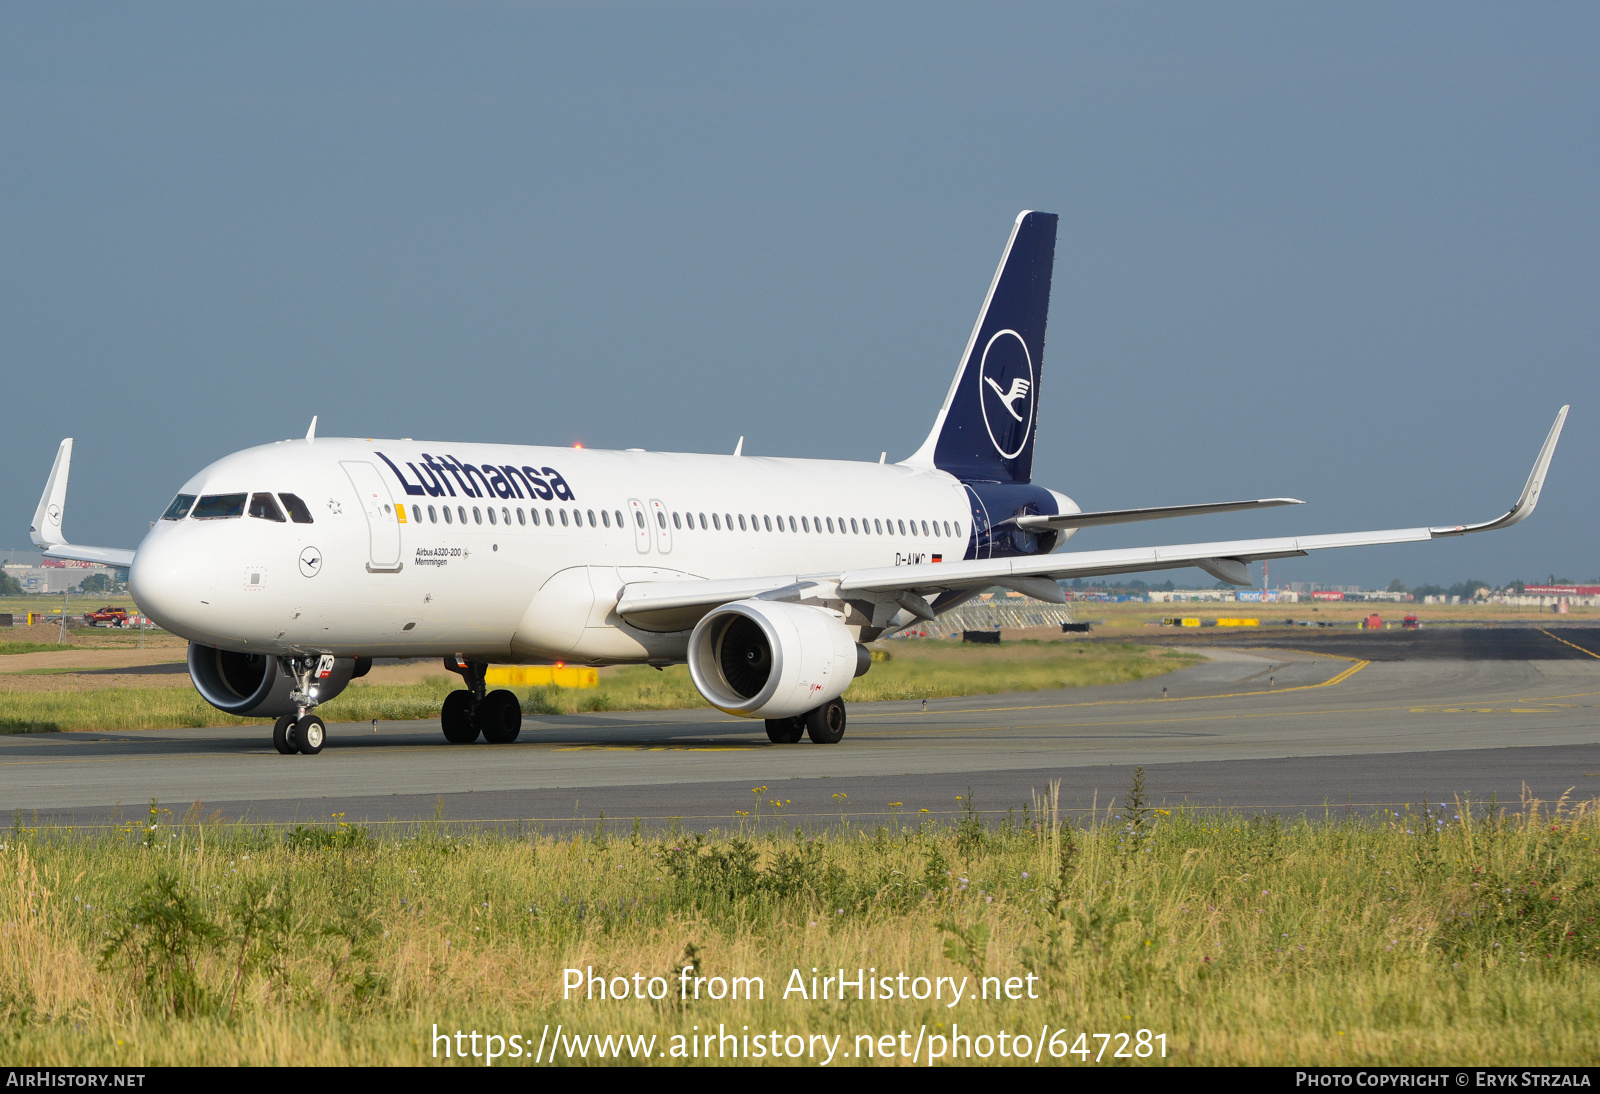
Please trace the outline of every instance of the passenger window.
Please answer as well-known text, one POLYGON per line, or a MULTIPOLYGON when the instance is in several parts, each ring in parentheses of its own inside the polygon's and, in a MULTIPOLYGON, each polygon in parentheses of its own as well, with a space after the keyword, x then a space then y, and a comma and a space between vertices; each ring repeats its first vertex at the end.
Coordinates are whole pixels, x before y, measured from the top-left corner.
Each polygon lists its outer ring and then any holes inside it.
POLYGON ((850 526, 852 534, 859 534, 856 519, 854 518, 850 518, 850 526))
POLYGON ((240 517, 244 513, 247 494, 243 493, 201 496, 193 511, 193 519, 224 519, 240 517))
POLYGON ((876 534, 882 535, 883 533, 881 521, 874 519, 873 523, 876 534))
POLYGON ((907 534, 906 527, 904 520, 898 520, 899 533, 903 536, 907 534))
POLYGON ((800 519, 802 530, 806 532, 810 532, 810 526, 807 517, 803 515, 800 519))
POLYGON ((306 504, 296 494, 280 492, 279 498, 288 512, 291 521, 298 524, 313 524, 313 518, 306 504))
POLYGON ((590 528, 598 527, 596 520, 595 512, 591 510, 588 510, 587 515, 590 528))
POLYGON ((962 536, 961 524, 958 520, 954 525, 955 535, 958 538, 962 536))
POLYGON ((675 527, 681 530, 682 524, 679 513, 675 511, 672 515, 673 523, 675 527))
POLYGON ((766 530, 769 532, 773 531, 772 524, 770 514, 764 518, 766 530))
POLYGON ((718 514, 713 513, 711 518, 714 530, 721 530, 721 522, 718 514))
POLYGON ((457 506, 456 510, 459 522, 465 525, 467 517, 465 507, 461 506, 457 506))
POLYGON ((519 526, 526 526, 526 518, 522 509, 519 506, 516 511, 519 526))
POLYGON ((789 528, 791 532, 798 532, 798 526, 795 518, 791 514, 788 519, 789 528))
POLYGON ((621 528, 624 524, 622 512, 619 510, 613 511, 616 527, 621 528))
POLYGON ((950 522, 946 521, 943 523, 946 536, 953 536, 954 533, 951 530, 951 526, 950 522))
POLYGON ((430 523, 437 523, 437 512, 434 506, 430 505, 427 508, 428 518, 430 523))
POLYGON ((487 513, 489 522, 492 526, 496 524, 496 516, 493 507, 489 508, 487 513))
POLYGON ((922 531, 925 536, 930 534, 928 528, 928 524, 925 520, 921 522, 922 526, 922 531))
POLYGON ((731 514, 724 513, 724 522, 727 530, 732 531, 733 527, 733 518, 731 514))
POLYGON ((161 519, 168 520, 180 520, 185 518, 196 500, 196 495, 178 494, 164 513, 161 519))
POLYGON ((833 518, 827 517, 826 519, 827 531, 831 534, 835 532, 833 518))
POLYGON ((746 527, 746 521, 745 516, 741 513, 738 518, 739 526, 741 531, 747 530, 746 527))
POLYGON ((502 506, 501 515, 502 524, 509 526, 511 518, 508 509, 502 506))
POLYGON ((602 510, 601 513, 602 525, 608 529, 610 526, 610 517, 607 511, 602 510))
POLYGON ((666 519, 664 513, 660 511, 657 511, 658 524, 659 528, 664 529, 666 528, 666 519))
POLYGON ((413 504, 411 508, 412 514, 412 523, 421 524, 421 506, 413 504))
POLYGON ((541 525, 541 521, 540 515, 537 509, 530 508, 529 515, 535 528, 541 525))
POLYGON ((563 509, 558 511, 560 515, 561 522, 564 527, 569 525, 567 510, 563 509))
POLYGON ((473 507, 473 512, 474 522, 481 525, 482 521, 482 516, 478 507, 473 507))
POLYGON ((699 514, 699 526, 701 530, 708 530, 708 525, 706 516, 703 512, 699 514))
POLYGON ((751 514, 750 519, 750 527, 752 531, 760 531, 760 520, 759 516, 755 514, 751 514))
POLYGON ((443 514, 444 520, 447 525, 452 523, 452 514, 449 507, 443 507, 443 514))
POLYGON ((252 494, 248 512, 251 517, 283 523, 286 519, 273 497, 271 493, 260 492, 252 494))
POLYGON ((553 528, 555 523, 555 518, 551 509, 547 508, 545 512, 546 523, 553 528))

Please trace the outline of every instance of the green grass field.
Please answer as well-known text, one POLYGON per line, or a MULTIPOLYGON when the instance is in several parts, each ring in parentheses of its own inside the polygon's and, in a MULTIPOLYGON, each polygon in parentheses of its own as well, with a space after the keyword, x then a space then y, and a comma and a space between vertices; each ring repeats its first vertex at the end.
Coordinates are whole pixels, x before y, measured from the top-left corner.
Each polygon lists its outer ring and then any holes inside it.
MULTIPOLYGON (((1161 651, 1131 644, 1015 643, 994 649, 947 642, 895 643, 892 661, 877 663, 845 693, 846 701, 931 698, 1125 682, 1162 674, 1200 661, 1199 656, 1177 651, 1161 651)), ((260 723, 260 719, 233 718, 214 709, 189 688, 107 688, 98 690, 0 691, 0 732, 49 732, 71 730, 122 730, 260 723)), ((627 667, 603 673, 599 686, 591 689, 516 688, 527 715, 706 707, 683 665, 659 671, 646 667, 627 667)), ((353 683, 343 694, 318 709, 329 722, 437 718, 445 696, 460 683, 458 678, 441 675, 408 685, 353 683)))
POLYGON ((337 819, 287 832, 138 817, 116 831, 29 830, 20 818, 0 847, 0 1043, 13 1066, 69 1065, 434 1063, 433 1028, 499 1034, 500 1064, 528 1064, 543 1030, 561 1024, 570 1054, 599 1051, 589 1035, 650 1037, 661 1056, 695 1032, 740 1031, 835 1038, 836 1064, 882 1062, 883 1036, 961 1057, 961 1033, 1001 1064, 998 1034, 1025 1034, 1042 1061, 1122 1063, 1183 1064, 1588 1064, 1600 1053, 1600 825, 1589 807, 1524 805, 1519 816, 1479 807, 1290 823, 1152 811, 1131 798, 1078 826, 1055 824, 1047 807, 984 821, 965 801, 951 822, 910 815, 892 826, 805 836, 764 825, 706 838, 615 829, 576 837, 411 827, 376 836, 337 819), (952 977, 939 1000, 783 996, 812 971, 870 968, 908 993, 952 977), (592 969, 606 977, 660 977, 662 1000, 563 999, 564 969, 592 969), (685 964, 712 992, 735 976, 762 978, 761 999, 679 998, 685 964))

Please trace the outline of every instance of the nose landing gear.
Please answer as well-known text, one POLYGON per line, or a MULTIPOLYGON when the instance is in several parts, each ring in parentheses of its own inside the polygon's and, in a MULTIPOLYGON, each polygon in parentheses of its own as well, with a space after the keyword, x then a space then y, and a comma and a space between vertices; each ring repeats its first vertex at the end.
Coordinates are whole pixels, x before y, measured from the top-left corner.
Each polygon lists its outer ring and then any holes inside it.
POLYGON ((447 741, 454 744, 468 744, 476 741, 480 734, 491 744, 508 744, 514 742, 520 732, 521 718, 520 702, 514 692, 503 689, 486 692, 485 674, 488 666, 483 662, 469 661, 458 655, 443 658, 445 668, 462 676, 467 689, 452 691, 446 698, 441 713, 442 730, 447 741))
POLYGON ((290 694, 290 700, 296 704, 296 713, 282 715, 274 723, 272 739, 276 751, 283 755, 295 754, 314 755, 322 752, 326 739, 326 723, 318 716, 308 712, 319 703, 314 679, 332 669, 333 658, 329 654, 318 657, 283 658, 284 670, 296 680, 296 685, 290 694))

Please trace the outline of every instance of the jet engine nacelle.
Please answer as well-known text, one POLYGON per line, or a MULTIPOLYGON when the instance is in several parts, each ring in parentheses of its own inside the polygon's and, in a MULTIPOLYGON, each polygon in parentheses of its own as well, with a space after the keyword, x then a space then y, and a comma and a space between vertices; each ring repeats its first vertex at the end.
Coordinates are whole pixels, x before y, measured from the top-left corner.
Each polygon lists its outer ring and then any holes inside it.
MULTIPOLYGON (((191 643, 188 652, 188 665, 192 681, 203 699, 224 712, 238 716, 275 718, 281 715, 295 713, 297 709, 289 697, 296 683, 276 656, 227 650, 191 643)), ((324 702, 338 695, 353 677, 364 675, 371 663, 369 658, 337 658, 330 677, 314 681, 317 702, 324 702)))
POLYGON ((694 685, 711 704, 731 715, 763 719, 787 718, 803 714, 842 694, 853 678, 870 668, 870 651, 857 643, 838 615, 823 608, 748 599, 724 605, 704 616, 690 635, 688 662, 694 685))

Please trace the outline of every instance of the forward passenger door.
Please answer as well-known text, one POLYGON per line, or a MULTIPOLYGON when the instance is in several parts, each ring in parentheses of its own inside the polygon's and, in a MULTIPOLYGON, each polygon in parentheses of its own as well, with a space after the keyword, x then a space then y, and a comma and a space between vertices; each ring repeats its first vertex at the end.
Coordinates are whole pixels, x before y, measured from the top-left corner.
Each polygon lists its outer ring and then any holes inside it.
POLYGON ((360 500, 368 522, 370 545, 370 560, 366 568, 371 572, 395 572, 401 568, 401 537, 392 497, 386 484, 374 466, 364 461, 341 461, 341 465, 349 477, 360 500))
POLYGON ((630 518, 633 524, 635 542, 637 552, 643 554, 649 552, 652 537, 644 507, 638 499, 629 499, 630 518))

